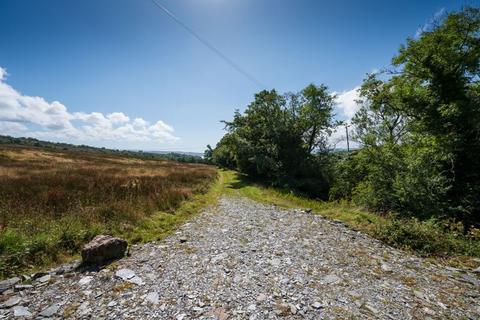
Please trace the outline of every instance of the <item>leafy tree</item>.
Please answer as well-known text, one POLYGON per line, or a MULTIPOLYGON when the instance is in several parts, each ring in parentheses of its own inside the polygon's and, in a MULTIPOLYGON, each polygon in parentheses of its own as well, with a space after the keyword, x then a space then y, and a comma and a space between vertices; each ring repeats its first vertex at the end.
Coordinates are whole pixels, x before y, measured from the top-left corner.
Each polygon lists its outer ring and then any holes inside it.
MULTIPOLYGON (((308 153, 311 153, 315 150, 325 150, 327 143, 327 138, 331 133, 331 128, 333 127, 332 118, 333 107, 335 103, 335 96, 330 93, 325 85, 317 86, 311 84, 304 89, 299 96, 301 103, 298 114, 298 121, 305 145, 308 153)), ((291 111, 295 113, 295 109, 291 111)))
POLYGON ((207 148, 204 152, 204 154, 203 158, 206 163, 213 163, 213 150, 209 143, 207 146, 207 148))
POLYGON ((360 89, 360 95, 361 99, 357 102, 362 106, 352 119, 352 123, 355 128, 355 133, 354 138, 365 146, 375 146, 388 144, 393 145, 401 142, 404 137, 408 132, 407 123, 408 118, 400 111, 402 106, 394 91, 391 83, 379 80, 375 74, 370 74, 364 81, 360 89))
POLYGON ((480 223, 480 116, 479 72, 480 64, 480 8, 467 8, 463 11, 450 14, 426 31, 417 39, 409 39, 393 60, 393 64, 397 69, 390 77, 382 80, 376 75, 368 75, 360 89, 361 107, 353 119, 356 130, 355 138, 361 142, 364 148, 339 163, 336 170, 338 178, 331 192, 331 197, 346 196, 375 210, 392 211, 420 216, 437 215, 461 219, 467 227, 480 223))
POLYGON ((451 201, 451 210, 460 218, 468 223, 479 222, 480 218, 480 130, 480 85, 479 81, 480 61, 480 8, 467 8, 460 12, 451 13, 430 30, 423 32, 419 39, 409 39, 406 45, 402 46, 399 53, 393 60, 393 64, 401 70, 390 80, 401 103, 403 113, 415 121, 415 132, 419 134, 428 134, 436 138, 444 152, 452 155, 450 161, 444 163, 443 169, 453 184, 448 194, 451 201))
POLYGON ((232 122, 225 122, 228 132, 218 144, 213 152, 214 163, 224 166, 233 166, 242 172, 253 176, 260 177, 279 185, 294 187, 313 194, 321 193, 326 194, 328 189, 325 176, 320 167, 326 162, 318 154, 325 150, 327 138, 333 125, 332 118, 332 112, 334 101, 326 86, 310 85, 299 93, 280 95, 274 90, 258 92, 253 102, 248 106, 243 114, 236 110, 232 122))

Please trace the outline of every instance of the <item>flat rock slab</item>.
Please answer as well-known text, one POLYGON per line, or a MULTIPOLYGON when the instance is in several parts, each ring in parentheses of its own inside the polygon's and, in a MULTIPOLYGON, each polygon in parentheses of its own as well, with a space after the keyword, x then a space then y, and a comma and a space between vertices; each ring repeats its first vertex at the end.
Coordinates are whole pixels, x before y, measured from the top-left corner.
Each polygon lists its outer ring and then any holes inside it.
POLYGON ((41 313, 52 318, 155 319, 348 319, 480 319, 478 274, 445 267, 388 246, 361 233, 348 229, 345 225, 329 221, 313 214, 305 214, 295 210, 285 210, 239 198, 222 198, 218 206, 208 209, 180 228, 177 233, 160 242, 131 247, 131 256, 118 261, 115 265, 97 272, 75 273, 56 275, 54 281, 33 284, 33 288, 22 290, 22 302, 12 307, 0 309, 0 318, 11 318, 14 313, 28 313, 27 317, 40 317, 41 313))
POLYGON ((56 314, 58 310, 61 307, 57 304, 53 304, 42 311, 40 312, 40 316, 45 317, 51 317, 56 314))

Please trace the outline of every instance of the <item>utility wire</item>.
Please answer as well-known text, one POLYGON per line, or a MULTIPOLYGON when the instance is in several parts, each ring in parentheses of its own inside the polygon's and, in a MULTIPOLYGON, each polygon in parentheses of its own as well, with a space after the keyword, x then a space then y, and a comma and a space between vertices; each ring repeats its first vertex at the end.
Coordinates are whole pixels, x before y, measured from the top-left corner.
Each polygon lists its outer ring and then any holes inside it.
POLYGON ((246 71, 231 59, 224 54, 212 44, 204 38, 183 22, 180 19, 157 0, 152 0, 153 3, 165 13, 180 26, 194 37, 223 60, 234 69, 240 73, 254 84, 263 88, 267 87, 263 84, 252 75, 246 71))

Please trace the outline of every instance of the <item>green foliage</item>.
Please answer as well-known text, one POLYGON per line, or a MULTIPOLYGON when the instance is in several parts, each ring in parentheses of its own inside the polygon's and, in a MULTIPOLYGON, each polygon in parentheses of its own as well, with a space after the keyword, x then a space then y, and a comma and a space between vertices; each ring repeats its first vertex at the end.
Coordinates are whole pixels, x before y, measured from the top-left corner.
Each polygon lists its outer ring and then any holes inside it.
POLYGON ((456 228, 454 223, 447 225, 435 219, 431 219, 424 221, 415 218, 405 219, 390 218, 384 220, 374 229, 373 234, 375 237, 391 245, 397 246, 406 249, 413 250, 421 254, 426 255, 434 254, 438 256, 447 256, 453 253, 462 254, 468 256, 480 257, 480 240, 464 234, 462 227, 456 228))
POLYGON ((279 95, 275 90, 269 91, 263 91, 255 95, 255 99, 247 108, 244 113, 236 112, 233 121, 225 122, 228 132, 217 145, 212 154, 213 163, 226 168, 236 169, 253 177, 258 177, 280 186, 294 188, 316 196, 325 196, 328 192, 329 183, 326 166, 330 163, 325 155, 327 140, 333 126, 332 113, 334 98, 328 91, 326 86, 309 85, 298 94, 279 95))
POLYGON ((238 184, 242 193, 258 200, 265 198, 277 203, 316 205, 311 200, 299 199, 294 191, 302 191, 306 195, 323 198, 327 193, 332 201, 349 201, 376 214, 378 220, 372 219, 373 214, 358 210, 353 213, 344 208, 349 213, 328 212, 329 216, 336 217, 392 244, 425 253, 443 254, 449 252, 478 255, 480 246, 478 237, 469 237, 473 229, 477 234, 480 223, 480 8, 466 8, 462 11, 449 14, 437 21, 417 38, 407 40, 393 59, 392 65, 395 69, 367 76, 360 89, 359 110, 352 119, 353 139, 360 143, 361 148, 350 153, 328 151, 327 140, 334 125, 332 118, 333 97, 325 86, 310 85, 297 94, 279 95, 275 90, 259 92, 243 114, 237 111, 232 122, 226 122, 228 132, 212 152, 212 161, 219 166, 236 169, 252 178, 259 178, 282 190, 281 194, 270 189, 259 190, 249 185, 238 184), (452 226, 463 226, 453 231, 452 226))
POLYGON ((419 39, 409 39, 405 45, 401 47, 399 54, 393 59, 393 64, 401 69, 389 82, 393 84, 394 93, 401 102, 400 111, 411 118, 414 125, 412 129, 414 133, 434 136, 444 151, 451 156, 443 164, 444 175, 452 182, 447 196, 451 200, 450 214, 462 220, 467 224, 478 224, 480 219, 480 159, 480 93, 479 89, 480 57, 480 9, 471 7, 459 12, 451 13, 427 31, 423 33, 419 39))
POLYGON ((346 197, 375 211, 386 212, 393 211, 404 215, 412 215, 423 218, 434 216, 461 220, 467 228, 480 225, 480 114, 479 75, 480 67, 480 8, 467 8, 460 12, 450 14, 435 24, 417 39, 409 39, 393 60, 393 65, 398 68, 391 77, 380 79, 380 75, 368 75, 361 88, 360 109, 352 120, 355 130, 354 138, 362 144, 363 148, 337 164, 336 169, 336 181, 330 192, 332 198, 346 197))
POLYGON ((435 216, 440 217, 445 216, 449 205, 446 196, 450 186, 450 181, 442 174, 441 165, 446 156, 439 148, 434 139, 422 137, 401 145, 386 145, 366 147, 353 153, 337 163, 336 171, 336 180, 330 192, 330 197, 334 199, 347 198, 369 209, 380 212, 388 212, 392 211, 407 215, 415 215, 421 217, 435 216))

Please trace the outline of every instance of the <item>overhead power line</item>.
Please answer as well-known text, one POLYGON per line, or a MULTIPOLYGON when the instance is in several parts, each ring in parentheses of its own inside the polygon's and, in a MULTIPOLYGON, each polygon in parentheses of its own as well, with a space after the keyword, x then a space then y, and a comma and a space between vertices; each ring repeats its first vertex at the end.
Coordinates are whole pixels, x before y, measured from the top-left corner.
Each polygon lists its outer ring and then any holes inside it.
POLYGON ((173 13, 157 0, 152 0, 152 2, 180 26, 195 38, 209 49, 223 60, 234 69, 256 85, 266 89, 266 86, 259 81, 256 77, 246 71, 231 59, 223 53, 212 44, 187 25, 182 21, 173 13))

